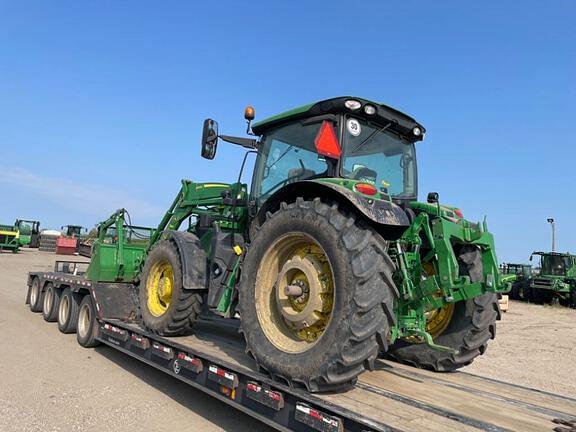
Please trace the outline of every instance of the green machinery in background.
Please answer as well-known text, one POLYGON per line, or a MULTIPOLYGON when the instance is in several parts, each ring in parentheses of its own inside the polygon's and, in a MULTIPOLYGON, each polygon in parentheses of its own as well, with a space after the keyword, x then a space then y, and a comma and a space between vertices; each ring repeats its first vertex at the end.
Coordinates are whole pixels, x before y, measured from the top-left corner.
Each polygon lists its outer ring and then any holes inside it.
POLYGON ((530 286, 531 292, 531 296, 529 300, 538 304, 551 302, 553 299, 557 299, 561 304, 576 307, 576 256, 568 253, 546 252, 533 252, 530 258, 531 261, 534 255, 540 256, 540 271, 538 275, 533 278, 530 286))
POLYGON ((530 286, 533 275, 532 265, 528 264, 506 263, 502 265, 502 273, 506 275, 515 275, 516 279, 512 282, 512 286, 509 295, 512 300, 527 300, 530 292, 530 286))
POLYGON ((8 225, 0 224, 0 252, 4 250, 9 250, 16 254, 19 250, 20 244, 20 233, 17 226, 13 225, 8 225))
POLYGON ((61 227, 62 232, 63 230, 63 234, 67 237, 79 238, 80 239, 84 237, 87 232, 87 229, 81 226, 73 225, 66 225, 61 227))
POLYGON ((18 229, 20 234, 19 241, 21 246, 27 246, 31 248, 38 248, 40 239, 40 221, 29 220, 17 219, 15 225, 18 229))
POLYGON ((247 148, 236 183, 182 181, 181 189, 158 226, 143 233, 125 221, 128 213, 121 209, 100 225, 87 278, 101 282, 124 282, 138 284, 142 326, 158 334, 175 335, 190 331, 203 309, 227 318, 238 317, 249 355, 274 378, 315 391, 333 389, 351 384, 362 371, 373 368, 375 359, 381 352, 399 361, 439 371, 449 371, 467 365, 484 352, 500 315, 497 294, 508 290, 512 275, 500 276, 493 239, 485 223, 469 222, 458 208, 441 203, 437 193, 429 193, 426 202, 418 202, 415 143, 422 140, 426 129, 412 118, 388 106, 355 97, 339 97, 303 106, 251 125, 255 110, 246 108, 249 138, 219 135, 217 122, 208 118, 203 126, 202 157, 213 160, 220 140, 247 148), (256 156, 251 186, 240 182, 248 155, 256 156))

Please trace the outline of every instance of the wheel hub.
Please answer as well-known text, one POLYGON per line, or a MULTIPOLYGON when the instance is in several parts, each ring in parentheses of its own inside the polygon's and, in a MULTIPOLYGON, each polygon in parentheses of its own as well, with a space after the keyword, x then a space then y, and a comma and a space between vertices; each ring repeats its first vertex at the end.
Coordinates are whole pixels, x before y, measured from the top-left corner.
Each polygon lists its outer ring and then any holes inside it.
POLYGON ((288 325, 294 329, 301 330, 314 325, 324 318, 318 313, 324 309, 323 305, 324 301, 322 295, 324 288, 319 277, 323 272, 322 265, 312 256, 295 256, 285 262, 281 270, 276 283, 276 301, 278 309, 288 325), (301 295, 286 295, 286 287, 299 287, 300 290, 294 289, 295 294, 301 290, 301 295))
POLYGON ((332 318, 335 295, 333 271, 326 252, 311 236, 303 233, 291 232, 276 239, 269 247, 260 264, 255 284, 255 296, 258 318, 265 334, 272 343, 283 351, 295 353, 308 350, 321 339, 332 318))

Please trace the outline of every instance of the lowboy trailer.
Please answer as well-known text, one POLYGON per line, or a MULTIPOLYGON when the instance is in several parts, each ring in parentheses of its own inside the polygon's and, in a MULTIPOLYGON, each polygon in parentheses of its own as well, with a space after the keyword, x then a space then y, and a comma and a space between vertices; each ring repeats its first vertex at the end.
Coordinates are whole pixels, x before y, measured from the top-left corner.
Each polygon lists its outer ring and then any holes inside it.
POLYGON ((162 371, 281 431, 314 431, 333 432, 356 431, 557 431, 562 432, 576 430, 576 399, 461 372, 439 373, 415 368, 381 359, 376 361, 375 370, 360 375, 358 382, 346 390, 329 393, 310 393, 304 389, 282 384, 257 368, 254 362, 244 354, 246 346, 235 321, 206 316, 196 323, 194 335, 166 337, 150 333, 137 324, 137 295, 132 284, 91 282, 84 277, 84 266, 88 263, 56 261, 54 272, 29 272, 26 302, 34 312, 42 312, 45 321, 57 321, 60 331, 67 333, 76 332, 78 341, 83 347, 92 347, 103 343, 162 371))

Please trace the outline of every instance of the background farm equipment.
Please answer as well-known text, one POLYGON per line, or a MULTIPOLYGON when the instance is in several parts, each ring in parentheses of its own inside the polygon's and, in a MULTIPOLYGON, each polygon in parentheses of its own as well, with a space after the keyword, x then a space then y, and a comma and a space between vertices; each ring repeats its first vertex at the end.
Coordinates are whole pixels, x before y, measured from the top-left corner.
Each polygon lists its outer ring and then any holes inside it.
POLYGON ((530 300, 537 304, 548 303, 556 299, 562 304, 576 307, 576 256, 568 253, 546 252, 533 252, 530 258, 531 261, 534 255, 540 256, 540 273, 532 279, 530 286, 531 294, 530 300))
POLYGON ((0 252, 4 250, 8 250, 14 253, 18 252, 20 245, 20 239, 19 241, 20 234, 17 226, 11 225, 4 225, 0 224, 0 252))
POLYGON ((21 246, 27 246, 30 248, 39 248, 40 232, 40 221, 16 219, 15 225, 18 229, 20 234, 19 239, 21 246))
POLYGON ((527 300, 529 295, 530 286, 533 275, 532 265, 526 264, 507 263, 502 266, 502 273, 508 275, 515 275, 516 279, 512 283, 511 289, 509 295, 511 300, 527 300))

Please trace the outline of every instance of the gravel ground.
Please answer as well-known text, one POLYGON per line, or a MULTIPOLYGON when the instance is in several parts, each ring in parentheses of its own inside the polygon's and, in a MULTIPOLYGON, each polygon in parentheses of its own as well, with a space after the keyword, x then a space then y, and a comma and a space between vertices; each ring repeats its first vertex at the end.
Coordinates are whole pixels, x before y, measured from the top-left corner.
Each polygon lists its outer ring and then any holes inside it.
POLYGON ((498 322, 496 338, 489 343, 488 349, 484 355, 476 359, 473 364, 463 369, 464 371, 561 394, 576 398, 576 310, 560 306, 536 305, 510 300, 509 311, 503 314, 502 320, 498 322))
MULTIPOLYGON (((57 255, 24 249, 20 254, 0 253, 0 432, 41 431, 103 431, 110 432, 130 430, 168 432, 184 430, 213 431, 267 431, 271 429, 248 416, 132 358, 108 348, 84 349, 77 344, 74 335, 59 334, 56 324, 45 323, 40 314, 32 314, 24 304, 27 271, 50 270, 57 255)), ((497 338, 490 343, 487 353, 464 370, 468 372, 575 397, 576 391, 576 310, 511 302, 509 310, 498 325, 497 338)))

